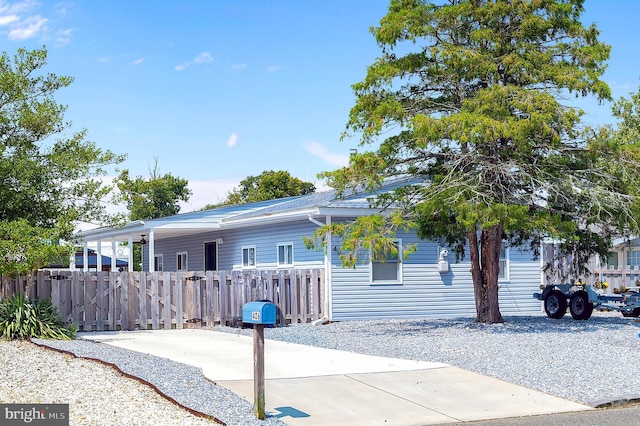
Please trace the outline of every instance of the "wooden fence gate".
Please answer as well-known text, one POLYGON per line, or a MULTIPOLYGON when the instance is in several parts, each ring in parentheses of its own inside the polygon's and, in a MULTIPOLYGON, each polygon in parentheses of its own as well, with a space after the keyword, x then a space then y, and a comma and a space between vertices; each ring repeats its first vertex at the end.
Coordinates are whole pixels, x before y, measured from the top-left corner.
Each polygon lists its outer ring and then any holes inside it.
POLYGON ((217 324, 241 326, 242 308, 245 303, 256 300, 270 300, 277 306, 277 324, 285 324, 312 321, 324 317, 324 269, 307 270, 173 272, 95 272, 43 270, 32 276, 4 279, 0 284, 0 300, 17 292, 24 293, 30 298, 51 298, 66 322, 78 324, 80 330, 86 331, 183 328, 217 324))

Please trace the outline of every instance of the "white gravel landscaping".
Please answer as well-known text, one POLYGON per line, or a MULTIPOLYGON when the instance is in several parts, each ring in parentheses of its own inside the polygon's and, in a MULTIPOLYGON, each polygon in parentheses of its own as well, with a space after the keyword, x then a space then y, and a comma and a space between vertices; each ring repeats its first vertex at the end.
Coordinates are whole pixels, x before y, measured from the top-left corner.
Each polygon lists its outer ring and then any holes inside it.
MULTIPOLYGON (((612 312, 596 312, 588 321, 574 321, 569 315, 558 321, 543 316, 508 316, 504 324, 477 324, 470 318, 439 319, 375 320, 332 323, 319 326, 303 324, 265 329, 265 338, 366 354, 445 363, 498 378, 585 404, 596 406, 610 401, 640 398, 640 376, 636 373, 640 362, 640 321, 612 312)), ((116 373, 111 367, 49 351, 26 342, 2 342, 0 346, 0 367, 3 379, 0 383, 0 401, 5 402, 70 402, 72 424, 215 424, 210 420, 196 417, 161 397, 150 387, 116 373)), ((38 342, 86 357, 98 358, 117 365, 123 371, 149 382, 161 392, 184 406, 212 416, 230 425, 283 424, 277 419, 271 418, 264 422, 256 420, 247 401, 203 378, 198 369, 163 359, 84 340, 66 341, 43 341, 38 342)), ((212 332, 252 334, 252 330, 217 326, 212 332)))

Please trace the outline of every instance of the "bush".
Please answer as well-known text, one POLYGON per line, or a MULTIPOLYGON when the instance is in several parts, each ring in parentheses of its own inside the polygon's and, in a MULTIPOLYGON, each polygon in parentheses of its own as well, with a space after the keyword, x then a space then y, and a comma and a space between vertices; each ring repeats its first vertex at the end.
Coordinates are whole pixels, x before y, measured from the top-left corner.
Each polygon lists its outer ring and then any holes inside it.
POLYGON ((16 294, 4 300, 0 301, 0 336, 6 340, 25 339, 32 337, 38 338, 49 339, 72 340, 74 336, 78 326, 65 324, 56 308, 52 303, 51 299, 40 300, 36 299, 32 301, 26 299, 23 294, 16 294))

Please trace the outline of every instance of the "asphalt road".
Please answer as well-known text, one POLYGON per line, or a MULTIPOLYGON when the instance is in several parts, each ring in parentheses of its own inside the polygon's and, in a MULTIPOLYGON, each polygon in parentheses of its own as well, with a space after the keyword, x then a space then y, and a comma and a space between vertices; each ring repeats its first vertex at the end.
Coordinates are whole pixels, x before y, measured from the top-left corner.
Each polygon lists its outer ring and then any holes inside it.
POLYGON ((625 408, 611 408, 588 411, 559 414, 555 414, 505 419, 497 419, 485 421, 478 421, 462 423, 457 423, 472 426, 480 425, 503 426, 602 426, 637 426, 640 422, 640 405, 636 405, 625 408))

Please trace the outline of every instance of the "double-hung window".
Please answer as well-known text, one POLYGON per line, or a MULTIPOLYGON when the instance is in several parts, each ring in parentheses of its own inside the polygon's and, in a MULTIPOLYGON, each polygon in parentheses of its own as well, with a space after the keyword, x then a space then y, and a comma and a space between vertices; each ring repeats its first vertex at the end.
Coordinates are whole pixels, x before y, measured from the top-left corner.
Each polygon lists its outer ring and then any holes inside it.
POLYGON ((509 249, 505 245, 504 241, 500 246, 499 267, 499 274, 498 279, 500 280, 509 281, 509 249))
POLYGON ((292 266, 293 264, 293 243, 289 242, 285 243, 279 243, 277 246, 277 267, 292 266))
POLYGON ((154 270, 160 272, 164 271, 163 266, 163 254, 156 254, 154 257, 154 270))
POLYGON ((188 269, 188 256, 186 251, 184 252, 178 252, 177 255, 177 270, 180 271, 187 271, 188 269))
POLYGON ((631 249, 626 252, 626 263, 627 267, 631 269, 640 268, 640 250, 637 250, 631 249))
POLYGON ((242 249, 242 268, 251 268, 255 267, 256 263, 256 250, 255 246, 243 246, 242 249))
POLYGON ((390 251, 384 254, 372 256, 371 267, 371 281, 376 283, 385 282, 390 282, 397 283, 401 281, 401 263, 400 259, 401 253, 401 246, 400 241, 395 241, 394 246, 390 251))

